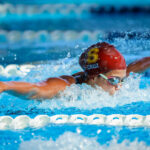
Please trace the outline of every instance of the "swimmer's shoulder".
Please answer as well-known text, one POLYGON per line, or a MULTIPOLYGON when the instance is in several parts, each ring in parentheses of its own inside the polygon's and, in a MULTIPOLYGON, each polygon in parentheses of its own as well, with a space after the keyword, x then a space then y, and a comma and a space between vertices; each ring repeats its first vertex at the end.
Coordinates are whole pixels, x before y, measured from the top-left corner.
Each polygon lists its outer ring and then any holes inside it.
POLYGON ((63 75, 59 77, 52 78, 48 78, 46 81, 46 83, 51 84, 52 82, 57 84, 58 85, 60 84, 58 83, 66 82, 67 85, 76 84, 80 84, 85 83, 84 78, 84 73, 83 72, 79 72, 77 73, 76 73, 72 75, 63 75))

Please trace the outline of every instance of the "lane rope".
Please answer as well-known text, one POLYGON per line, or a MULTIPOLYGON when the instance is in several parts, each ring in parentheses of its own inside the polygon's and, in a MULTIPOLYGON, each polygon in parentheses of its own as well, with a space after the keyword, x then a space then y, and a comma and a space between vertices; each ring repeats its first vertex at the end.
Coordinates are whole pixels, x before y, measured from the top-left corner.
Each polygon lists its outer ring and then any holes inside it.
POLYGON ((65 31, 57 30, 50 32, 45 30, 37 31, 28 30, 23 32, 13 30, 13 31, 0 30, 0 35, 1 39, 0 42, 4 43, 7 42, 19 42, 23 41, 32 42, 36 42, 41 41, 39 42, 54 41, 63 40, 67 41, 74 40, 98 40, 101 36, 104 37, 104 33, 102 31, 98 30, 92 31, 84 30, 80 32, 79 32, 72 30, 65 31))
POLYGON ((0 116, 0 130, 16 130, 28 128, 39 128, 43 127, 47 125, 54 124, 77 124, 96 125, 102 125, 119 126, 138 127, 150 127, 150 115, 145 116, 136 114, 125 115, 117 114, 108 115, 98 114, 94 114, 89 116, 81 114, 69 115, 62 114, 58 115, 51 116, 45 115, 38 115, 34 118, 30 118, 30 117, 26 115, 22 115, 15 117, 17 118, 13 118, 10 116, 0 116))
POLYGON ((1 4, 0 7, 0 13, 5 15, 6 14, 19 14, 17 15, 25 14, 30 15, 47 13, 45 14, 63 14, 65 15, 73 13, 77 15, 79 15, 83 13, 88 13, 92 5, 92 7, 96 7, 98 5, 94 4, 82 4, 78 5, 72 4, 52 4, 36 5, 25 5, 21 4, 15 5, 7 3, 5 4, 1 4))
POLYGON ((37 31, 27 30, 23 32, 18 31, 14 30, 12 31, 0 30, 0 43, 7 43, 24 42, 22 41, 31 42, 40 42, 57 41, 61 40, 65 41, 78 40, 86 41, 104 39, 110 39, 119 38, 132 39, 136 38, 137 39, 150 39, 150 33, 148 32, 142 33, 144 32, 106 32, 99 30, 91 31, 85 30, 78 32, 74 30, 69 30, 65 31, 57 30, 51 32, 49 31, 43 30, 37 31))
POLYGON ((102 5, 94 3, 90 4, 86 3, 80 4, 52 4, 34 5, 28 5, 20 4, 14 5, 10 3, 0 4, 0 14, 6 15, 7 14, 9 15, 14 14, 21 15, 25 14, 27 15, 44 14, 49 14, 53 15, 56 14, 67 15, 69 14, 80 15, 84 13, 95 13, 99 14, 104 13, 140 13, 138 12, 150 13, 150 8, 148 5, 144 6, 124 6, 102 5))

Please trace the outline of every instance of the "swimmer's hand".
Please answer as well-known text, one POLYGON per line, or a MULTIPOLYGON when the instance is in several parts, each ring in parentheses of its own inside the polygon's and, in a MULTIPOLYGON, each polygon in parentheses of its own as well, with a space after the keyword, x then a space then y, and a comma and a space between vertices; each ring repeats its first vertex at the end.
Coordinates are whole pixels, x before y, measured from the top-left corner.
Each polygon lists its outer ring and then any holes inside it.
POLYGON ((133 62, 128 65, 127 68, 127 76, 128 76, 130 72, 134 72, 136 73, 140 72, 138 73, 142 72, 147 69, 150 68, 150 57, 145 57, 141 59, 133 62))

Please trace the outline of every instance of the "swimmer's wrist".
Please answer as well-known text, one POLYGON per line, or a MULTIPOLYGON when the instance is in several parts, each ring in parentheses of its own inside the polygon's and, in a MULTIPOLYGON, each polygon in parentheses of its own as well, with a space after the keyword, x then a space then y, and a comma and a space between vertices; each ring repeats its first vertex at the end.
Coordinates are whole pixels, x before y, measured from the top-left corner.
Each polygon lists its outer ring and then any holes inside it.
POLYGON ((7 82, 4 82, 3 90, 6 91, 10 90, 9 85, 8 86, 7 82))
POLYGON ((14 85, 12 82, 3 82, 3 89, 4 91, 13 90, 14 88, 13 84, 14 85))
POLYGON ((8 86, 6 82, 0 82, 0 92, 7 91, 8 90, 8 86))

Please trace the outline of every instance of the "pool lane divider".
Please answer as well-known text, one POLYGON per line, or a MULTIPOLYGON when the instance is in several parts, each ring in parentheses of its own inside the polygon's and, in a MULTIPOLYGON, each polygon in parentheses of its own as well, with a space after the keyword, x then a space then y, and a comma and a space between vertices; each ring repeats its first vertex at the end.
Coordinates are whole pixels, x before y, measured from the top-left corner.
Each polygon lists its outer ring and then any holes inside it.
POLYGON ((4 44, 9 43, 9 44, 21 42, 40 42, 42 43, 50 41, 60 41, 58 40, 69 41, 77 40, 86 41, 104 39, 111 39, 109 40, 116 38, 135 39, 150 39, 150 33, 148 32, 131 32, 123 32, 115 31, 113 32, 98 30, 91 31, 87 30, 78 31, 72 30, 63 31, 59 30, 49 31, 43 30, 35 31, 31 30, 19 31, 14 30, 12 31, 0 30, 0 34, 1 40, 0 38, 0 43, 4 44))
POLYGON ((27 128, 41 128, 48 125, 55 124, 65 124, 76 125, 80 124, 87 125, 99 125, 118 126, 137 127, 150 127, 150 115, 142 116, 144 115, 133 114, 127 115, 115 114, 109 115, 97 114, 89 115, 89 116, 82 114, 77 114, 71 115, 61 114, 59 115, 50 116, 46 115, 38 115, 34 118, 30 118, 30 117, 26 115, 22 115, 15 117, 17 118, 13 118, 10 116, 0 116, 0 130, 19 130, 27 128))
POLYGON ((103 4, 100 5, 96 3, 90 4, 86 3, 80 4, 52 4, 34 5, 26 5, 22 4, 20 5, 18 4, 14 5, 10 3, 6 3, 4 4, 0 4, 0 14, 7 15, 15 14, 20 15, 32 15, 49 14, 53 15, 55 14, 66 15, 71 14, 78 15, 88 13, 94 13, 98 14, 107 13, 113 14, 111 13, 116 13, 120 14, 125 13, 150 13, 150 6, 146 5, 147 6, 120 6, 120 7, 116 5, 114 6, 110 4, 109 6, 101 5, 103 4))
POLYGON ((78 5, 74 4, 53 4, 35 5, 15 5, 7 3, 3 4, 0 4, 0 13, 4 15, 9 15, 13 14, 22 15, 33 15, 48 14, 52 15, 57 14, 63 15, 74 14, 79 15, 83 13, 90 13, 91 7, 93 8, 97 7, 97 4, 82 4, 78 5))

